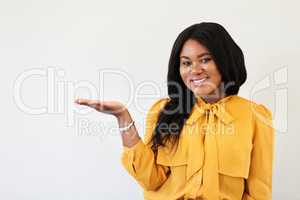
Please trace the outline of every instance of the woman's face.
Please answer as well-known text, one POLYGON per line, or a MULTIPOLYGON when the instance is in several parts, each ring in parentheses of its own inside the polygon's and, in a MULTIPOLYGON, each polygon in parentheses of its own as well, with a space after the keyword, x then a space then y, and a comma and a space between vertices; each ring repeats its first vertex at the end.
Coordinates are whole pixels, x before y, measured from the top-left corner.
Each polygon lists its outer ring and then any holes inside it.
POLYGON ((220 95, 215 93, 220 91, 218 89, 221 82, 221 76, 213 59, 212 56, 205 46, 201 45, 198 41, 192 39, 188 39, 184 44, 180 53, 180 74, 182 79, 185 84, 196 96, 207 97, 211 95, 220 95))

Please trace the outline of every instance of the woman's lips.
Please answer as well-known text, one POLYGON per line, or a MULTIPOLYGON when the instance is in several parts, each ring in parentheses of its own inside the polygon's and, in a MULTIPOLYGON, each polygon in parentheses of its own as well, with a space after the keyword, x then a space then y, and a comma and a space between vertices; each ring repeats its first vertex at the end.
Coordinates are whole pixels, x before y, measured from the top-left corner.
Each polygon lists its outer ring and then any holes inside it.
POLYGON ((202 86, 203 85, 203 81, 204 83, 207 79, 207 77, 203 77, 205 78, 197 79, 192 79, 191 82, 193 85, 198 86, 202 86))

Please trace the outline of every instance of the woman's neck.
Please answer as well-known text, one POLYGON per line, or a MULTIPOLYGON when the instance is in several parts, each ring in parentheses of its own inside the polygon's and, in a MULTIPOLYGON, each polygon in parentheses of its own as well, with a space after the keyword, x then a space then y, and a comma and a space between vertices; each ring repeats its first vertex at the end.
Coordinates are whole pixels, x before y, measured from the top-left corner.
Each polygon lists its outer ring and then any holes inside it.
POLYGON ((226 96, 227 95, 223 92, 217 92, 214 91, 210 94, 206 95, 202 95, 198 96, 200 97, 207 103, 212 104, 217 102, 226 96))

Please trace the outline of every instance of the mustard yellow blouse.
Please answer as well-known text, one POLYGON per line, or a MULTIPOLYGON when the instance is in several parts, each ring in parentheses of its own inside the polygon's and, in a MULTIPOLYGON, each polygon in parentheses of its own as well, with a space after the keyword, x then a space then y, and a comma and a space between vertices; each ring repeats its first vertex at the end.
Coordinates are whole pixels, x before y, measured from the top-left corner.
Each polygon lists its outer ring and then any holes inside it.
POLYGON ((144 200, 151 200, 199 199, 212 200, 268 200, 272 198, 272 171, 274 136, 274 130, 272 126, 272 114, 266 107, 235 95, 230 95, 212 104, 206 103, 202 98, 198 98, 197 102, 193 108, 190 117, 186 120, 179 138, 178 144, 173 146, 169 143, 163 147, 159 146, 156 157, 151 149, 151 142, 152 134, 156 124, 159 112, 170 99, 164 98, 157 100, 151 107, 147 114, 144 141, 141 140, 131 148, 124 147, 121 159, 123 165, 128 172, 144 189, 144 200))

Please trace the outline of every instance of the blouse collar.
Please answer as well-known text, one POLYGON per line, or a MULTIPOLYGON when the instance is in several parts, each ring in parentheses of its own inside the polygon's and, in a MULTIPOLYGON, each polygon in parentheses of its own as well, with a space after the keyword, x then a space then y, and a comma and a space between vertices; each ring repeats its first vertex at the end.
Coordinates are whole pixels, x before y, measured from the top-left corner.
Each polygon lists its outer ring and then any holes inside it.
POLYGON ((192 110, 191 115, 186 121, 186 124, 191 125, 198 120, 198 118, 202 116, 202 115, 206 115, 205 116, 208 121, 209 116, 212 117, 216 116, 219 120, 226 124, 228 124, 232 122, 233 121, 233 117, 226 111, 225 106, 226 102, 230 101, 235 95, 231 95, 224 97, 216 102, 214 103, 208 103, 201 97, 197 97, 197 101, 192 110))

